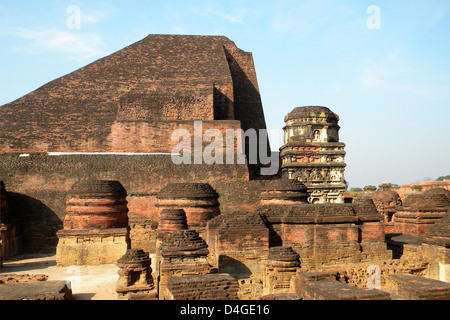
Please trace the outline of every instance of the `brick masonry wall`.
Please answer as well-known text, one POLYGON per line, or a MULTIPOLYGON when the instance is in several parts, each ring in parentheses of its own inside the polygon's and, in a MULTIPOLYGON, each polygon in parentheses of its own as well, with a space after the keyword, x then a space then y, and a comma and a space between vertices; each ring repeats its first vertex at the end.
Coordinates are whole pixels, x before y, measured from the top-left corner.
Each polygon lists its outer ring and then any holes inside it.
POLYGON ((170 278, 168 282, 169 298, 171 300, 237 300, 239 287, 237 282, 234 278, 227 274, 214 274, 202 275, 188 276, 176 278, 170 278))
POLYGON ((219 86, 233 82, 223 47, 224 42, 234 47, 234 43, 224 37, 150 35, 144 39, 69 74, 48 83, 23 97, 3 106, 0 113, 0 131, 7 133, 0 140, 0 150, 4 152, 40 152, 44 151, 105 150, 105 141, 111 132, 111 127, 114 122, 126 118, 137 121, 196 119, 214 120, 213 102, 214 84, 219 86))
POLYGON ((437 211, 427 212, 404 208, 396 212, 395 216, 395 220, 393 228, 393 232, 396 233, 410 234, 411 235, 422 236, 426 235, 430 227, 440 220, 444 215, 446 211, 437 211))
POLYGON ((174 165, 168 155, 73 155, 52 156, 42 154, 32 154, 28 157, 20 157, 16 154, 4 154, 0 156, 0 172, 8 193, 10 214, 11 218, 18 219, 23 237, 23 250, 28 251, 54 251, 57 243, 56 231, 62 228, 62 224, 65 214, 67 192, 77 180, 89 178, 93 179, 116 180, 122 183, 128 194, 127 198, 129 211, 129 216, 136 215, 143 216, 153 221, 157 221, 159 212, 154 205, 156 201, 156 195, 168 182, 209 182, 220 195, 219 202, 222 208, 240 206, 239 200, 246 198, 242 194, 235 200, 233 196, 242 190, 231 190, 236 186, 244 185, 248 178, 248 170, 246 165, 174 165))
MULTIPOLYGON (((171 153, 175 147, 181 142, 181 140, 171 141, 172 133, 176 130, 187 130, 191 136, 191 141, 190 146, 194 149, 194 121, 117 121, 112 126, 111 133, 107 138, 107 144, 100 150, 103 152, 124 152, 171 153)), ((241 129, 239 121, 231 120, 224 120, 220 121, 201 121, 202 137, 207 130, 214 129, 220 131, 223 137, 224 145, 226 142, 226 136, 227 130, 236 130, 241 129)), ((208 146, 211 142, 205 136, 203 146, 208 146)), ((236 153, 236 142, 229 147, 236 153)), ((90 150, 80 149, 86 151, 100 151, 98 150, 90 150)))
POLYGON ((386 285, 394 290, 401 300, 450 300, 450 285, 449 283, 408 274, 395 274, 386 276, 386 285))

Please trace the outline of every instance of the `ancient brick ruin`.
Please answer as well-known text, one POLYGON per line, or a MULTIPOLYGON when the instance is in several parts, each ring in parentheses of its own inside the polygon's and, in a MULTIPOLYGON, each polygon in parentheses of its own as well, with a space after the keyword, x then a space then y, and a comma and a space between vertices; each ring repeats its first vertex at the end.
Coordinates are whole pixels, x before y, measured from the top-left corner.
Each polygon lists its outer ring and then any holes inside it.
POLYGON ((156 289, 152 275, 151 260, 148 253, 141 249, 129 249, 121 258, 116 261, 119 268, 119 278, 117 282, 116 292, 120 295, 124 296, 137 295, 145 295, 154 299, 157 299, 156 289))
POLYGON ((285 117, 286 126, 284 128, 284 144, 280 149, 280 156, 282 163, 282 175, 290 179, 295 179, 306 185, 310 194, 310 203, 344 203, 343 195, 346 187, 344 181, 344 170, 346 165, 344 161, 345 154, 344 150, 345 144, 339 141, 339 117, 327 107, 310 106, 296 108, 285 117))
MULTIPOLYGON (((173 163, 172 152, 178 142, 170 138, 177 128, 193 134, 201 120, 200 134, 212 128, 224 135, 228 130, 266 129, 252 53, 241 51, 229 38, 214 36, 150 35, 142 40, 46 85, 0 108, 0 179, 0 211, 1 259, 5 261, 21 253, 43 252, 54 255, 58 267, 112 264, 118 267, 117 297, 121 299, 230 300, 258 299, 269 300, 331 299, 336 300, 449 299, 450 266, 449 183, 394 188, 388 184, 367 188, 358 197, 344 197, 345 144, 339 141, 339 117, 327 107, 297 107, 285 117, 285 143, 280 150, 280 171, 272 176, 261 175, 262 163, 250 163, 252 144, 239 133, 231 148, 235 152, 241 143, 246 163, 173 163)), ((67 291, 59 282, 54 289, 62 291, 47 296, 61 299, 67 291)), ((208 140, 196 145, 201 153, 209 147, 208 140)), ((217 155, 225 155, 227 150, 216 149, 217 155)), ((0 283, 0 295, 7 289, 0 283)), ((188 159, 197 157, 194 149, 188 159)))
POLYGON ((127 193, 121 184, 116 181, 94 180, 77 182, 69 191, 63 229, 57 232, 58 240, 58 245, 56 249, 56 261, 60 266, 81 265, 93 265, 109 263, 115 263, 129 247, 128 211, 126 197, 127 193))

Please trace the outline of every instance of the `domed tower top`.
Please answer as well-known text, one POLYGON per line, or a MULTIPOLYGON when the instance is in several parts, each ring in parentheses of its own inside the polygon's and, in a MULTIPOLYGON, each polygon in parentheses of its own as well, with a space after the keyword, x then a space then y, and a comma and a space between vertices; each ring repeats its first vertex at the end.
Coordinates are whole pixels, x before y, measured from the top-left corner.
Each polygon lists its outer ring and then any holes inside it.
POLYGON ((340 128, 338 124, 339 116, 328 108, 321 106, 307 106, 294 108, 290 113, 286 115, 285 120, 286 126, 284 127, 285 135, 285 143, 289 143, 292 139, 294 141, 313 142, 339 142, 339 137, 338 133, 340 128))
POLYGON ((322 119, 324 118, 328 121, 337 123, 339 120, 339 116, 333 112, 327 107, 321 106, 305 106, 301 107, 296 107, 285 117, 285 121, 292 119, 307 118, 318 118, 322 119))

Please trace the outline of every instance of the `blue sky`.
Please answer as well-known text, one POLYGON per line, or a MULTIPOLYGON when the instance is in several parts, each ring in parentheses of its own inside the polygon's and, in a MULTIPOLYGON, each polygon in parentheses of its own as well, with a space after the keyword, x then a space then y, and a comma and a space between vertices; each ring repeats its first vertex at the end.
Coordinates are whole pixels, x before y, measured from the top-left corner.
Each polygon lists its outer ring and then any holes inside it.
POLYGON ((128 1, 0 0, 0 105, 10 102, 34 90, 42 85, 122 48, 151 34, 191 34, 228 36, 240 48, 253 53, 269 133, 273 151, 282 144, 276 137, 284 124, 284 116, 297 106, 312 105, 326 105, 340 116, 340 138, 347 146, 345 178, 353 188, 389 182, 399 184, 433 179, 450 173, 450 0, 417 1, 413 0, 284 1, 246 0, 211 1, 128 1), (80 8, 79 23, 75 20, 70 6, 80 8))

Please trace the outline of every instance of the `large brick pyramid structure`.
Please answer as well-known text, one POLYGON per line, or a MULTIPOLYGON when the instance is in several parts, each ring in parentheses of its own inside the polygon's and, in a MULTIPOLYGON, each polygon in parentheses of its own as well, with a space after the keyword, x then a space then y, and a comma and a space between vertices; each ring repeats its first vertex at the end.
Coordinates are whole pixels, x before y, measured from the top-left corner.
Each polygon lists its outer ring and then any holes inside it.
POLYGON ((190 126, 192 120, 212 121, 217 120, 238 120, 241 124, 229 123, 229 127, 265 129, 265 123, 252 55, 237 48, 235 44, 226 37, 218 36, 150 35, 144 39, 69 74, 48 83, 34 91, 0 108, 0 152, 103 152, 107 151, 152 152, 171 152, 170 133, 180 126, 190 126))

